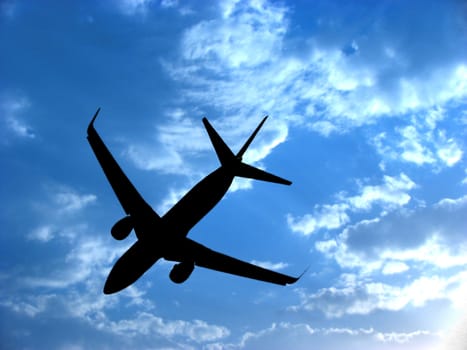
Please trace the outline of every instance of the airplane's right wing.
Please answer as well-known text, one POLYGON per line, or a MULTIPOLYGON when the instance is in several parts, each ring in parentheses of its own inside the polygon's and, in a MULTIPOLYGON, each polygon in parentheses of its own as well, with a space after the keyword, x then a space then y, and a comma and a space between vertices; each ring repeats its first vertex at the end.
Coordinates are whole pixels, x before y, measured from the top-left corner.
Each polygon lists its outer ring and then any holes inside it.
POLYGON ((186 239, 186 251, 190 257, 194 261, 195 265, 206 268, 222 272, 258 280, 281 285, 294 284, 300 277, 294 277, 283 274, 255 265, 229 256, 210 249, 190 239, 186 239))
POLYGON ((127 177, 108 149, 95 129, 93 124, 98 114, 100 109, 98 109, 88 127, 87 132, 87 138, 95 155, 120 203, 126 214, 135 217, 143 215, 147 217, 149 215, 155 215, 159 217, 146 202, 139 193, 127 177))

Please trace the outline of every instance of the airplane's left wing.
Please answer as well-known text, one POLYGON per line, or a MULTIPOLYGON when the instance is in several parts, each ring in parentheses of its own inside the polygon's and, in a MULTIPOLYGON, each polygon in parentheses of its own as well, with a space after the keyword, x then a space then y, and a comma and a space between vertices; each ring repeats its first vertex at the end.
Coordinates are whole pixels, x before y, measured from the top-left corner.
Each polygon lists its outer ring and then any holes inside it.
POLYGON ((94 127, 94 122, 98 114, 100 109, 98 109, 88 127, 87 132, 87 138, 92 149, 104 172, 123 209, 127 215, 137 216, 142 215, 153 215, 153 213, 158 216, 146 202, 139 193, 127 177, 106 146, 97 132, 94 127))
POLYGON ((196 266, 202 267, 222 272, 249 278, 276 284, 281 285, 293 284, 302 276, 294 277, 283 274, 255 265, 229 256, 210 249, 192 240, 187 239, 187 251, 189 251, 188 255, 192 258, 196 266))

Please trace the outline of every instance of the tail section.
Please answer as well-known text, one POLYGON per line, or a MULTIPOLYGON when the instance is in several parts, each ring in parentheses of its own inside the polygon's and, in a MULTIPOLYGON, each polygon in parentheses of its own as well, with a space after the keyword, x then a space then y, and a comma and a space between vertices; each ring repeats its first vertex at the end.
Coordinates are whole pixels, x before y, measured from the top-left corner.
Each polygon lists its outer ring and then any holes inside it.
POLYGON ((293 183, 290 181, 282 178, 267 172, 244 163, 240 163, 234 175, 241 177, 254 179, 259 180, 275 183, 287 185, 291 185, 293 183))
POLYGON ((268 117, 266 115, 261 122, 236 155, 233 153, 206 118, 202 120, 205 127, 216 152, 217 156, 223 167, 227 168, 233 172, 235 176, 248 178, 287 185, 291 185, 290 181, 249 165, 242 162, 243 155, 268 117))
POLYGON ((230 149, 209 122, 205 116, 202 120, 210 138, 212 144, 215 150, 219 160, 223 166, 228 166, 232 163, 236 162, 237 160, 235 156, 230 149))
POLYGON ((265 116, 261 122, 252 134, 245 143, 237 154, 237 158, 242 159, 243 155, 249 146, 260 129, 265 122, 268 117, 269 116, 265 116))

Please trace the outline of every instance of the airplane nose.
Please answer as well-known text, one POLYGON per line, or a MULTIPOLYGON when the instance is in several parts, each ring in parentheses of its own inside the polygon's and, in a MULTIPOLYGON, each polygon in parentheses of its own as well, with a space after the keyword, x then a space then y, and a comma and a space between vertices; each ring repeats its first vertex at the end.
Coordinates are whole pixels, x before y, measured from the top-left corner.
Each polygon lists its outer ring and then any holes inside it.
POLYGON ((125 264, 122 264, 122 261, 116 263, 110 272, 104 285, 103 290, 104 294, 113 294, 118 292, 122 290, 134 282, 138 278, 136 278, 127 272, 132 270, 130 265, 126 268, 125 264))
POLYGON ((103 293, 107 295, 115 293, 115 292, 106 282, 105 286, 104 284, 103 293))
POLYGON ((103 293, 108 295, 109 294, 113 294, 119 291, 124 288, 118 286, 118 280, 115 279, 112 273, 110 273, 106 281, 103 289, 103 293))
POLYGON ((148 250, 147 243, 139 240, 119 258, 111 270, 108 276, 103 289, 104 294, 112 294, 120 291, 132 284, 142 276, 160 257, 156 252, 148 250))

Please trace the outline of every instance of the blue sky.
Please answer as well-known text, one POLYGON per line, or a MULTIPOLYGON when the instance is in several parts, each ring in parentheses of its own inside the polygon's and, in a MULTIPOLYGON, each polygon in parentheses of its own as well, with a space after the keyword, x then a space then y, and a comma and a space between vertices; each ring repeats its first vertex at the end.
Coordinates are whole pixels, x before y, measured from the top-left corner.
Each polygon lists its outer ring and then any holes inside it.
POLYGON ((1 187, 0 338, 5 349, 99 349, 463 349, 467 340, 465 298, 467 291, 467 165, 465 160, 467 113, 467 7, 463 1, 315 1, 269 2, 264 0, 204 2, 167 0, 41 1, 4 0, 0 4, 0 114, 1 187), (169 281, 170 262, 160 262, 131 287, 111 297, 101 292, 112 263, 137 239, 132 235, 124 242, 113 241, 109 228, 124 215, 85 138, 86 127, 97 107, 103 107, 95 126, 141 194, 161 215, 199 180, 219 165, 200 120, 206 115, 235 152, 266 113, 271 115, 243 160, 294 181, 291 187, 242 180, 236 181, 222 202, 190 232, 190 237, 214 249, 295 276, 310 267, 300 281, 293 286, 281 287, 197 268, 182 286, 169 281))

